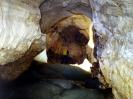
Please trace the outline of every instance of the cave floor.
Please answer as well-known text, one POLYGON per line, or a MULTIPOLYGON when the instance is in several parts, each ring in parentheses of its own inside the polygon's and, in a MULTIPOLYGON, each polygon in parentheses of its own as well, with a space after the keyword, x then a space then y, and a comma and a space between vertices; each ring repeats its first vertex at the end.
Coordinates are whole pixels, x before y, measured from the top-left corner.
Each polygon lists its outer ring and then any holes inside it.
MULTIPOLYGON (((47 74, 40 73, 40 69, 38 70, 35 65, 35 68, 34 66, 24 73, 14 81, 2 84, 1 82, 0 87, 0 99, 113 99, 113 96, 111 92, 111 89, 105 90, 100 90, 96 85, 98 84, 97 80, 84 80, 87 78, 79 79, 73 79, 72 75, 67 77, 67 79, 65 79, 61 77, 57 78, 56 76, 48 78, 48 76, 44 76, 47 74), (83 81, 90 82, 86 84, 91 84, 87 86, 82 86, 83 81), (93 84, 94 83, 96 84, 93 84)), ((55 74, 52 75, 56 75, 57 70, 56 72, 50 72, 55 74)), ((69 71, 70 73, 72 72, 70 71, 69 71)), ((67 76, 66 73, 65 75, 67 76)), ((46 70, 48 70, 47 68, 46 70)), ((42 71, 42 68, 41 69, 42 71)), ((81 71, 80 72, 81 74, 81 71)), ((58 73, 57 74, 58 76, 58 73)))

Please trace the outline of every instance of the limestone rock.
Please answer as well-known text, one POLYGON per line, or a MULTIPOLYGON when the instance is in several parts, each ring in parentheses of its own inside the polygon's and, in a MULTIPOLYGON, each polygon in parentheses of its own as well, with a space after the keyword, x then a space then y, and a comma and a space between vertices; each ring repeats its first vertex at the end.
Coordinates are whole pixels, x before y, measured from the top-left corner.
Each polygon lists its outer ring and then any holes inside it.
MULTIPOLYGON (((132 8, 133 10, 133 0, 90 0, 93 14, 92 16, 90 6, 88 0, 64 0, 62 3, 62 0, 46 0, 40 7, 42 15, 41 28, 43 28, 42 32, 45 32, 51 26, 51 22, 55 23, 63 17, 69 16, 75 13, 82 13, 87 16, 90 16, 93 20, 96 33, 97 41, 96 39, 97 58, 99 59, 100 67, 105 78, 112 88, 116 99, 132 99, 133 95, 133 86, 132 88, 133 80, 133 51, 133 13, 132 8), (49 11, 46 10, 49 9, 49 11)), ((31 47, 35 39, 39 39, 41 37, 41 33, 39 27, 39 21, 40 17, 39 6, 42 0, 0 0, 0 58, 0 78, 7 78, 7 76, 12 75, 12 71, 13 69, 16 77, 16 73, 19 73, 14 68, 18 67, 22 68, 22 63, 27 62, 24 60, 31 60, 27 63, 29 64, 33 57, 36 53, 32 56, 30 56, 32 51, 37 53, 36 47, 31 47), (11 62, 18 60, 17 65, 11 62), (22 59, 22 56, 27 57, 22 59), (33 50, 29 50, 30 47, 33 50), (8 67, 9 68, 5 68, 5 66, 8 67), (9 72, 5 72, 8 70, 9 72), (28 52, 29 54, 25 53, 28 52)), ((37 43, 35 46, 39 44, 37 43)), ((40 49, 38 45, 39 51, 40 49)), ((41 43, 40 44, 41 47, 41 43)))
POLYGON ((97 48, 97 59, 98 57, 100 63, 100 67, 104 75, 106 80, 110 85, 113 89, 113 93, 114 93, 116 99, 132 99, 133 95, 133 86, 132 88, 133 80, 133 54, 133 10, 132 12, 133 6, 133 1, 131 0, 125 0, 127 1, 121 0, 90 0, 93 11, 93 17, 94 27, 96 30, 97 40, 96 44, 97 48))
POLYGON ((41 19, 40 24, 42 32, 44 33, 51 28, 52 25, 57 22, 63 18, 65 18, 74 14, 74 13, 83 14, 91 18, 92 18, 91 10, 90 6, 89 1, 85 0, 60 0, 56 1, 58 0, 50 0, 52 1, 47 0, 43 2, 40 7, 41 15, 42 18, 41 19), (87 1, 85 2, 82 1, 87 1))
POLYGON ((59 63, 76 64, 74 63, 82 64, 85 58, 91 57, 89 61, 90 61, 91 64, 93 61, 93 51, 94 47, 93 34, 92 29, 93 23, 91 20, 91 7, 89 10, 89 2, 82 2, 82 0, 79 0, 75 2, 74 0, 70 1, 63 1, 61 0, 57 1, 51 0, 53 1, 46 1, 40 6, 41 14, 42 18, 41 16, 40 24, 42 32, 47 34, 47 40, 46 44, 48 57, 48 62, 51 63, 59 63), (69 62, 62 62, 63 58, 60 56, 64 56, 63 52, 67 52, 69 53, 65 56, 68 56, 66 60, 69 60, 69 62), (80 45, 79 43, 80 40, 80 45), (86 51, 89 50, 91 51, 86 51))
POLYGON ((0 27, 0 78, 5 78, 3 79, 11 78, 6 76, 9 75, 11 76, 11 70, 13 74, 13 75, 19 73, 22 68, 22 71, 26 69, 20 65, 24 64, 30 64, 31 61, 36 54, 41 51, 41 48, 44 47, 41 43, 46 41, 45 40, 45 36, 42 36, 40 29, 39 23, 40 17, 40 13, 39 6, 42 1, 43 0, 0 0, 0 24, 1 22, 0 27), (26 62, 25 63, 26 59, 22 58, 23 57, 27 57, 27 60, 29 61, 26 62), (12 62, 17 61, 16 63, 12 63, 12 62), (35 53, 31 55, 31 52, 35 53), (38 43, 36 42, 39 42, 39 45, 37 45, 38 43), (44 37, 44 40, 41 39, 43 39, 44 37), (37 46, 39 47, 34 47, 37 46), (18 68, 20 69, 15 69, 18 68))

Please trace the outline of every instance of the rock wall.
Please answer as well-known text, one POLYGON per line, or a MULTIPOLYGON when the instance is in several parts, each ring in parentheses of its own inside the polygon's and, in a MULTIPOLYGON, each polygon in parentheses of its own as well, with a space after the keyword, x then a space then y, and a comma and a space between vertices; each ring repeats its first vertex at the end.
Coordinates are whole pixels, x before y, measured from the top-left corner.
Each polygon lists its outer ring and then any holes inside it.
POLYGON ((87 0, 75 0, 77 1, 73 0, 57 0, 59 1, 55 0, 47 0, 40 5, 41 17, 42 17, 40 22, 41 30, 44 33, 52 27, 50 26, 52 26, 56 23, 62 20, 62 18, 65 18, 75 14, 83 14, 89 17, 90 18, 92 18, 91 14, 92 15, 89 1, 87 0))
POLYGON ((116 99, 132 99, 133 95, 133 85, 132 87, 133 81, 133 10, 132 12, 133 6, 133 1, 131 0, 90 0, 92 8, 93 8, 93 17, 94 27, 96 31, 97 39, 96 45, 97 53, 97 57, 99 60, 101 69, 107 81, 113 89, 113 93, 114 93, 116 99))
MULTIPOLYGON (((133 95, 133 69, 133 40, 133 10, 132 12, 133 6, 133 0, 90 0, 91 5, 93 14, 92 16, 94 24, 94 27, 96 31, 97 40, 96 41, 97 57, 99 60, 100 66, 104 76, 105 76, 106 80, 110 85, 113 89, 114 94, 116 99, 132 99, 133 95)), ((0 0, 0 57, 0 78, 7 79, 12 79, 14 78, 29 66, 30 63, 33 58, 40 50, 44 48, 44 44, 41 42, 45 42, 45 36, 42 37, 39 26, 40 15, 39 6, 42 0, 0 0), (16 61, 15 63, 12 61, 16 61)), ((89 5, 88 0, 64 0, 64 2, 60 3, 55 0, 57 4, 51 0, 47 6, 50 9, 51 6, 56 8, 56 7, 61 5, 63 9, 69 6, 67 10, 72 11, 65 14, 69 16, 71 12, 81 12, 86 15, 90 17, 89 11, 89 5)), ((60 15, 61 10, 64 10, 59 7, 57 13, 51 13, 54 15, 58 15, 62 17, 64 15, 60 15)), ((49 27, 49 23, 46 17, 45 20, 46 26, 49 27)), ((41 10, 45 12, 45 8, 41 10)), ((48 12, 44 14, 49 14, 48 12)), ((56 18, 52 20, 55 21, 56 18)), ((47 15, 50 17, 51 15, 47 15)))
POLYGON ((21 66, 23 64, 30 63, 33 58, 44 46, 44 44, 42 44, 45 40, 45 36, 42 35, 40 30, 39 21, 41 17, 40 14, 39 5, 41 4, 42 0, 0 0, 0 78, 10 78, 10 75, 14 74, 13 75, 15 76, 17 72, 18 74, 23 71, 26 66, 25 67, 21 66), (24 59, 20 59, 23 57, 28 57, 24 59), (17 61, 17 64, 11 62, 17 61), (25 63, 25 60, 27 59, 29 60, 25 63), (31 52, 35 53, 31 55, 31 52))

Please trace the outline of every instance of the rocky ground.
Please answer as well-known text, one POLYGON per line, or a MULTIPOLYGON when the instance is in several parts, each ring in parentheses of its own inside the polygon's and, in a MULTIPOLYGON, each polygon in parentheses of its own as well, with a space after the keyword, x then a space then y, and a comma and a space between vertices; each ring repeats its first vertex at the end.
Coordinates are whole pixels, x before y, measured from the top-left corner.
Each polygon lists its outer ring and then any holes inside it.
MULTIPOLYGON (((99 84, 98 80, 88 78, 87 74, 81 70, 79 69, 75 69, 71 68, 71 70, 65 69, 70 73, 64 73, 63 69, 61 73, 57 73, 60 71, 53 68, 50 68, 48 69, 47 66, 50 67, 52 67, 45 63, 47 69, 45 70, 42 68, 34 66, 32 66, 29 70, 24 73, 19 77, 15 80, 7 83, 3 81, 0 85, 0 99, 113 99, 112 92, 111 94, 111 89, 105 90, 100 90, 99 88, 99 84), (49 73, 49 74, 42 72, 45 71, 49 69, 49 73), (50 73, 53 73, 54 76, 50 76, 50 73), (76 75, 72 75, 72 73, 74 74, 76 75), (59 78, 59 74, 61 75, 59 78), (49 78, 48 79, 48 74, 49 76, 49 78), (75 72, 72 71, 75 70, 75 72), (83 75, 81 76, 78 75, 83 75), (75 80, 74 78, 75 76, 75 80)), ((52 66, 54 66, 53 64, 52 66)))

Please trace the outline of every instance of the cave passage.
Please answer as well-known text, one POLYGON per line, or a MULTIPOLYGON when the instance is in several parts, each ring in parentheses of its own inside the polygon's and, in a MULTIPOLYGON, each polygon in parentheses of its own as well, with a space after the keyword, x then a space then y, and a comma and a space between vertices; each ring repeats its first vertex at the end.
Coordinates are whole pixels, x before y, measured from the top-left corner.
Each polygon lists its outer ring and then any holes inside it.
POLYGON ((70 25, 71 26, 65 27, 61 32, 60 31, 58 36, 59 36, 58 40, 54 40, 56 41, 52 44, 50 46, 47 50, 48 63, 53 63, 70 64, 74 64, 78 63, 79 64, 83 63, 84 59, 87 57, 86 52, 86 46, 89 40, 90 39, 86 37, 86 36, 81 33, 80 34, 80 29, 78 27, 70 25), (76 56, 78 57, 75 57, 71 54, 80 54, 78 55, 76 56))
MULTIPOLYGON (((0 81, 0 99, 110 99, 111 95, 111 89, 103 89, 102 84, 97 77, 100 71, 98 62, 92 61, 95 56, 94 47, 95 46, 93 38, 93 29, 92 31, 93 23, 90 17, 88 17, 88 14, 78 13, 72 13, 69 9, 75 9, 75 5, 70 7, 72 8, 66 9, 70 13, 64 14, 67 12, 63 10, 67 7, 65 3, 62 9, 55 4, 51 4, 56 1, 63 1, 61 0, 45 0, 43 4, 40 5, 40 12, 36 9, 34 10, 33 8, 39 8, 36 6, 32 6, 33 11, 29 12, 31 4, 34 1, 28 0, 26 4, 26 0, 22 0, 22 5, 16 3, 11 2, 12 5, 9 8, 13 5, 13 9, 10 10, 13 11, 13 15, 19 12, 19 9, 22 9, 22 13, 23 16, 21 22, 20 20, 20 25, 25 29, 26 26, 31 26, 27 31, 31 30, 34 25, 38 25, 38 18, 40 18, 39 14, 41 13, 40 27, 42 32, 46 34, 46 49, 44 49, 45 53, 41 54, 43 58, 42 57, 43 62, 41 62, 36 57, 33 61, 34 54, 31 59, 25 57, 28 54, 24 55, 22 53, 22 60, 24 57, 24 61, 19 61, 21 58, 14 64, 17 68, 21 65, 27 66, 28 69, 26 70, 15 79, 11 81, 0 81), (23 19, 27 19, 25 24, 21 23, 23 19), (25 12, 24 6, 29 10, 25 12), (55 9, 59 9, 59 11, 52 8, 54 6, 55 9), (35 15, 32 13, 38 11, 35 15), (27 16, 31 14, 33 14, 33 16, 27 16), (50 11, 47 11, 47 6, 50 11), (90 74, 89 69, 92 69, 90 74), (59 14, 63 12, 63 15, 59 14), (45 8, 41 8, 43 6, 45 8), (28 62, 31 60, 32 62, 28 62), (30 23, 28 22, 33 21, 30 23), (47 4, 44 3, 49 3, 47 4)), ((11 19, 10 14, 5 14, 2 22, 4 23, 6 16, 9 16, 9 22, 8 21, 4 24, 10 23, 14 23, 11 28, 14 34, 18 22, 10 20, 11 19)), ((29 39, 24 37, 22 40, 29 44, 31 42, 27 42, 29 39)), ((32 54, 36 53, 36 49, 35 51, 34 48, 28 53, 32 54)), ((27 47, 24 42, 24 46, 18 46, 17 51, 22 47, 27 47)), ((36 27, 37 31, 33 31, 27 33, 31 33, 33 32, 38 33, 38 27, 36 27)), ((13 76, 15 72, 20 72, 15 70, 15 68, 13 67, 13 76)), ((79 8, 83 5, 78 3, 80 2, 77 2, 79 8)), ((4 9, 5 12, 11 13, 9 9, 9 11, 4 9)), ((79 11, 84 10, 85 6, 80 10, 76 10, 79 11)), ((33 46, 37 48, 41 50, 39 46, 33 46)), ((66 1, 74 1, 72 0, 63 0, 66 1)), ((7 8, 8 4, 4 3, 7 8)), ((9 67, 8 71, 12 71, 9 67)), ((16 16, 15 17, 16 19, 20 17, 16 16)), ((14 40, 17 41, 20 37, 14 40)), ((24 31, 22 33, 26 33, 28 32, 24 31)), ((41 32, 39 36, 42 37, 41 32)), ((37 40, 36 45, 39 44, 37 40)), ((35 0, 37 2, 41 0, 35 0)), ((4 77, 4 74, 0 75, 4 77)), ((32 36, 35 37, 34 33, 32 36)), ((12 50, 15 52, 17 50, 12 50)), ((19 54, 15 54, 16 56, 19 54)), ((23 66, 21 69, 22 71, 23 66)), ((8 41, 14 41, 13 40, 8 41)), ((88 10, 88 5, 87 8, 88 10)), ((4 29, 5 31, 5 26, 4 29)), ((18 36, 21 34, 17 35, 18 36)))

